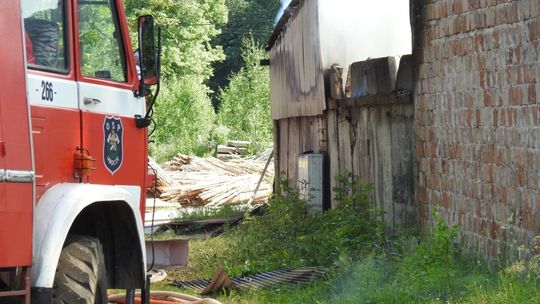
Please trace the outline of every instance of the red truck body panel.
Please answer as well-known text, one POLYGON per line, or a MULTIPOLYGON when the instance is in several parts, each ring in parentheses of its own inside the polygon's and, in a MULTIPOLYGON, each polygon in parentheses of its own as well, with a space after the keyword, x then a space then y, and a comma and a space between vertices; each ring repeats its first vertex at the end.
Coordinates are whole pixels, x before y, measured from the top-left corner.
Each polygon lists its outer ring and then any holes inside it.
MULTIPOLYGON (((1 0, 0 5, 2 16, 0 20, 0 53, 1 66, 0 81, 0 170, 32 171, 32 153, 30 137, 29 111, 26 96, 23 36, 19 0, 1 0)), ((1 181, 0 186, 0 267, 29 266, 32 262, 32 217, 34 193, 32 183, 15 183, 1 181)))

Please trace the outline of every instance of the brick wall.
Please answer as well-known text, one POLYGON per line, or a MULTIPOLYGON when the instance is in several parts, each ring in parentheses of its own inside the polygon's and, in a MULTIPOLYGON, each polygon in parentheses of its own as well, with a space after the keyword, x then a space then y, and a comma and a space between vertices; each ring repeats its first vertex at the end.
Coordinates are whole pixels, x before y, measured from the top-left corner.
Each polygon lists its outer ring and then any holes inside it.
POLYGON ((432 211, 437 209, 448 223, 460 225, 467 245, 491 258, 529 256, 534 253, 535 236, 540 235, 540 100, 540 0, 505 1, 501 0, 413 0, 413 13, 414 50, 417 60, 417 81, 415 97, 415 123, 417 174, 415 195, 422 225, 430 225, 432 211))

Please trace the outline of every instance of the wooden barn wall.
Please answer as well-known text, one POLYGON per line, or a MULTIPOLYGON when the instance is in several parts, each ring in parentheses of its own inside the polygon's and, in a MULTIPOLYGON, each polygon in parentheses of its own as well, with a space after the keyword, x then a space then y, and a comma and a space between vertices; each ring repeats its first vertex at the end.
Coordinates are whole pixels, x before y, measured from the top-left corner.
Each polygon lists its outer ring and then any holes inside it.
POLYGON ((317 1, 300 1, 300 5, 283 29, 279 37, 270 51, 270 81, 271 91, 270 95, 272 118, 276 120, 293 117, 322 115, 325 108, 325 98, 324 79, 320 47, 320 39, 318 29, 318 12, 317 1))
POLYGON ((275 164, 275 172, 279 172, 282 180, 287 179, 295 183, 298 178, 298 157, 302 154, 307 152, 326 153, 327 149, 326 123, 326 119, 324 115, 319 116, 286 118, 274 121, 274 143, 276 159, 275 164))
MULTIPOLYGON (((414 190, 413 130, 413 104, 386 103, 382 104, 354 106, 338 104, 336 108, 327 110, 328 132, 328 158, 330 162, 330 184, 332 190, 336 185, 335 177, 350 174, 365 183, 371 183, 374 188, 371 199, 384 213, 385 222, 392 226, 400 224, 412 224, 414 212, 412 205, 414 190)), ((332 193, 331 205, 336 207, 337 203, 332 193)))

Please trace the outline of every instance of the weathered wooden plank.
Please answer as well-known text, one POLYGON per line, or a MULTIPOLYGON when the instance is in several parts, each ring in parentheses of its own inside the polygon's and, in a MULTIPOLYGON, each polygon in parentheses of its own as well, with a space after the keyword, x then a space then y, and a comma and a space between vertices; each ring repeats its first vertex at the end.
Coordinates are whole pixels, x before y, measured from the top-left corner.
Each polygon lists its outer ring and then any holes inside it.
POLYGON ((329 92, 330 98, 335 99, 342 99, 346 96, 345 95, 343 87, 343 81, 342 76, 343 72, 343 68, 337 64, 333 64, 330 70, 329 75, 329 92))
POLYGON ((317 139, 314 143, 314 149, 312 149, 316 152, 327 152, 328 150, 328 128, 327 124, 326 117, 325 115, 321 115, 316 118, 316 124, 317 130, 316 139, 317 139))
POLYGON ((415 223, 411 219, 414 211, 412 205, 414 193, 414 155, 413 132, 413 116, 414 108, 411 106, 393 106, 391 111, 392 115, 391 120, 392 144, 392 179, 393 188, 392 199, 394 204, 393 225, 410 225, 415 223))
POLYGON ((353 98, 348 98, 344 100, 339 100, 329 99, 329 103, 328 107, 331 109, 335 109, 339 107, 349 107, 353 108, 364 107, 377 106, 400 105, 408 105, 412 104, 412 97, 411 93, 401 94, 402 95, 391 94, 368 96, 353 98))
POLYGON ((370 122, 370 109, 366 107, 360 109, 359 121, 357 125, 357 134, 358 138, 357 147, 359 149, 357 153, 360 155, 360 160, 358 170, 359 174, 359 178, 365 183, 369 183, 373 181, 371 162, 371 149, 372 143, 369 138, 370 122))
POLYGON ((276 176, 279 176, 280 179, 288 179, 288 164, 289 152, 288 148, 289 136, 289 128, 288 119, 279 119, 279 132, 280 130, 279 145, 280 149, 279 154, 279 171, 276 171, 276 176))
POLYGON ((355 179, 360 179, 362 174, 361 169, 362 155, 360 154, 361 150, 360 148, 362 144, 361 139, 361 134, 359 134, 359 127, 358 127, 361 123, 361 109, 355 108, 349 109, 350 115, 350 135, 351 163, 351 172, 355 179))
POLYGON ((280 125, 279 120, 273 120, 273 133, 274 155, 274 173, 275 171, 274 180, 274 191, 277 193, 281 193, 280 180, 279 176, 281 171, 280 168, 280 161, 281 157, 285 157, 281 153, 281 138, 280 125))
POLYGON ((329 171, 330 191, 331 207, 333 208, 337 206, 335 199, 335 193, 334 189, 337 185, 336 182, 336 178, 340 173, 340 162, 339 137, 339 133, 337 119, 337 110, 327 110, 327 131, 328 151, 329 171))
POLYGON ((344 175, 352 172, 352 162, 351 139, 351 127, 350 123, 351 117, 349 108, 342 108, 338 110, 338 120, 339 138, 338 142, 339 146, 340 160, 339 158, 340 164, 339 166, 340 170, 340 175, 344 175))
POLYGON ((295 185, 298 178, 298 157, 300 153, 300 141, 299 122, 299 118, 289 118, 289 127, 288 158, 288 177, 295 185))
POLYGON ((311 126, 311 117, 298 117, 300 125, 299 127, 300 141, 300 153, 304 153, 309 151, 313 151, 312 145, 311 126))
POLYGON ((371 122, 373 122, 374 136, 374 145, 375 153, 373 153, 374 163, 374 180, 376 203, 385 213, 383 217, 385 221, 390 225, 393 225, 393 213, 394 215, 392 196, 392 175, 391 152, 391 131, 386 109, 378 107, 370 109, 372 110, 371 122))

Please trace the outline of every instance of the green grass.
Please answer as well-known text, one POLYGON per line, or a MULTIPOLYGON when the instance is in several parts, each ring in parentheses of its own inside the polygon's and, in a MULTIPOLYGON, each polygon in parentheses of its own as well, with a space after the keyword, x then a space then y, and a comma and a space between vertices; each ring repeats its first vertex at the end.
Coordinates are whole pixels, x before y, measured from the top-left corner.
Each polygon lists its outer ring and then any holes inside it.
POLYGON ((175 220, 178 221, 192 221, 209 219, 222 218, 226 218, 241 215, 248 211, 247 207, 235 206, 224 206, 220 208, 214 208, 202 207, 198 209, 193 210, 189 212, 180 210, 179 215, 175 220))
MULTIPOLYGON (((474 258, 465 256, 455 244, 459 227, 448 227, 434 214, 436 223, 431 234, 418 236, 407 233, 389 236, 377 216, 379 211, 370 208, 368 197, 371 187, 352 182, 346 178, 340 180, 342 188, 338 189, 340 207, 323 214, 310 213, 294 189, 287 188, 287 195, 274 197, 265 216, 249 218, 240 225, 215 238, 190 242, 189 267, 169 273, 170 277, 183 280, 211 277, 218 265, 223 266, 228 273, 233 276, 279 269, 288 269, 306 266, 322 266, 329 270, 325 278, 304 286, 279 286, 271 290, 231 291, 214 297, 225 303, 415 303, 540 303, 540 255, 528 262, 518 262, 503 268, 490 270, 474 258)), ((160 284, 155 287, 179 290, 169 285, 160 284)))

